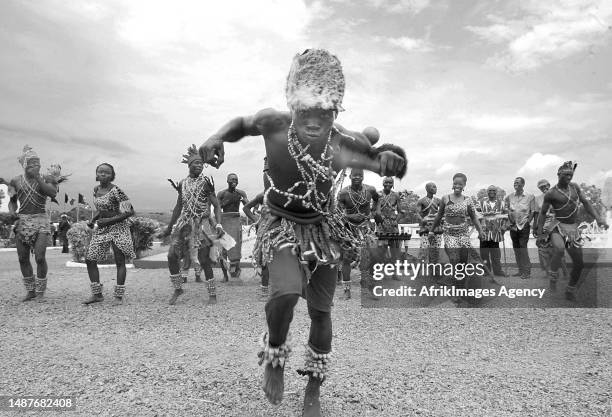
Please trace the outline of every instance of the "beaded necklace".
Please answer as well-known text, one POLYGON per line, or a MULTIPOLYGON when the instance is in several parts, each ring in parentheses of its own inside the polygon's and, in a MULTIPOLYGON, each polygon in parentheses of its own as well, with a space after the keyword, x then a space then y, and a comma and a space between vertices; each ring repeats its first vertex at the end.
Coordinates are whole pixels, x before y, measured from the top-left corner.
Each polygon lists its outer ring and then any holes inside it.
POLYGON ((19 190, 24 197, 23 204, 22 202, 21 207, 23 207, 27 204, 31 204, 40 209, 45 209, 46 205, 46 196, 42 194, 31 185, 30 182, 21 175, 20 178, 20 184, 21 186, 19 190), (36 201, 35 197, 38 197, 43 200, 42 204, 36 201))
POLYGON ((325 183, 324 182, 332 181, 337 174, 332 168, 333 152, 331 145, 332 134, 337 131, 333 126, 330 130, 327 141, 320 156, 317 160, 307 153, 310 144, 303 146, 299 141, 292 121, 288 131, 288 150, 290 155, 296 163, 301 180, 295 182, 293 186, 289 187, 287 191, 283 191, 276 187, 269 174, 265 172, 271 184, 270 188, 266 192, 264 201, 267 201, 268 193, 272 190, 285 197, 287 201, 284 205, 285 208, 294 201, 299 201, 304 208, 311 209, 321 214, 328 214, 327 205, 329 195, 333 195, 333 189, 331 193, 323 193, 317 189, 317 182, 325 183), (298 194, 294 191, 300 187, 306 187, 305 194, 298 194))
POLYGON ((362 186, 360 191, 359 192, 355 192, 352 188, 352 187, 353 186, 349 187, 349 197, 354 206, 359 210, 359 207, 363 206, 367 203, 369 202, 367 190, 366 188, 362 186))
POLYGON ((198 217, 203 214, 207 214, 210 202, 208 198, 208 193, 202 191, 212 186, 211 180, 201 173, 198 177, 194 178, 189 176, 183 180, 183 190, 182 194, 183 202, 183 211, 189 218, 198 217))
POLYGON ((390 201, 392 193, 391 191, 389 194, 387 194, 383 191, 380 198, 381 200, 381 207, 388 206, 388 207, 392 207, 392 205, 390 202, 390 201))
POLYGON ((555 215, 557 219, 566 219, 571 217, 578 209, 578 204, 571 197, 571 186, 568 185, 568 189, 569 195, 567 194, 556 185, 555 186, 555 187, 561 194, 567 198, 567 202, 561 207, 557 209, 552 208, 557 212, 563 209, 569 205, 570 203, 574 203, 574 208, 570 214, 566 216, 563 216, 563 217, 555 215))

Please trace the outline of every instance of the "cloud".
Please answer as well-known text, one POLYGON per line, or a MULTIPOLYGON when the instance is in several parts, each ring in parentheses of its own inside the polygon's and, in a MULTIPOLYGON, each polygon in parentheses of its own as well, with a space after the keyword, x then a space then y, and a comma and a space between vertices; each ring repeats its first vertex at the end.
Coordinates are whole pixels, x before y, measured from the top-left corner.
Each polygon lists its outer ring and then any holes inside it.
POLYGON ((121 142, 110 139, 100 138, 75 136, 64 134, 57 134, 45 131, 19 126, 0 124, 0 136, 9 137, 13 140, 19 140, 25 143, 29 140, 41 140, 45 142, 50 142, 54 145, 79 146, 101 150, 114 155, 121 154, 125 152, 134 152, 131 147, 121 142))
POLYGON ((411 52, 429 52, 433 51, 433 47, 431 43, 427 40, 407 37, 400 37, 398 38, 388 38, 387 40, 390 44, 398 47, 406 51, 411 52))
POLYGON ((371 0, 368 4, 388 13, 416 15, 428 7, 429 7, 431 0, 371 0))
POLYGON ((538 152, 531 155, 524 164, 517 172, 518 175, 527 175, 532 176, 538 174, 550 173, 563 163, 566 160, 560 156, 552 154, 543 154, 538 152))
POLYGON ((609 41, 612 25, 612 3, 607 0, 593 0, 589 2, 578 2, 571 0, 559 0, 543 3, 535 0, 521 2, 512 15, 522 15, 520 19, 502 17, 498 15, 491 15, 486 18, 493 23, 487 26, 466 26, 467 29, 485 41, 495 44, 505 43, 505 47, 487 60, 488 65, 513 72, 530 71, 538 68, 550 62, 560 60, 595 46, 601 45, 609 41))
POLYGON ((541 128, 545 127, 553 122, 554 118, 540 116, 536 117, 532 117, 521 115, 506 115, 484 114, 472 116, 459 113, 459 114, 450 115, 452 119, 459 120, 462 125, 471 129, 487 131, 511 131, 528 129, 541 128))
POLYGON ((458 170, 456 165, 452 163, 446 162, 436 169, 435 173, 436 175, 440 175, 451 172, 458 170))

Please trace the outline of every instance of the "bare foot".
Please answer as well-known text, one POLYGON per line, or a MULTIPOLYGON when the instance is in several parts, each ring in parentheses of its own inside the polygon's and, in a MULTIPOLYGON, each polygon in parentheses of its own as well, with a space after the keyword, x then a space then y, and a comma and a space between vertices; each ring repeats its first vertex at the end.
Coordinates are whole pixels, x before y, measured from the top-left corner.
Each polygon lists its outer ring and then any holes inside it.
POLYGON ((179 296, 184 293, 183 289, 175 289, 175 290, 170 300, 169 301, 169 305, 174 305, 176 302, 179 296))
POLYGON ((303 410, 303 417, 321 417, 320 394, 320 382, 318 379, 310 377, 305 392, 303 410))
POLYGON ((265 393, 266 397, 271 404, 276 405, 280 404, 282 400, 284 391, 284 368, 279 366, 273 368, 271 364, 267 364, 264 371, 264 376, 262 388, 265 393))

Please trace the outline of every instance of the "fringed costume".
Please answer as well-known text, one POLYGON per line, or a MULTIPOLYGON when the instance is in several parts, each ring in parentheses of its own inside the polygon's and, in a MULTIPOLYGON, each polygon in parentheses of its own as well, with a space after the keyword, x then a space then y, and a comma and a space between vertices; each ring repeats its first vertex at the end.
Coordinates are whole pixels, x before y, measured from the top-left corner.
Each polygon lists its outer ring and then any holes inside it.
MULTIPOLYGON (((15 196, 19 201, 20 205, 14 230, 16 240, 23 246, 22 250, 18 245, 18 251, 23 250, 33 253, 37 251, 36 246, 37 242, 42 241, 45 248, 51 234, 50 221, 46 211, 46 201, 48 196, 44 194, 37 179, 28 178, 24 173, 11 181, 8 190, 11 199, 15 196)), ((37 276, 23 276, 24 285, 28 293, 24 301, 37 297, 41 299, 47 287, 46 268, 43 248, 42 262, 45 266, 41 269, 37 259, 37 276)), ((41 177, 45 183, 55 186, 56 192, 59 188, 58 184, 67 180, 67 176, 61 175, 61 165, 53 164, 47 170, 47 174, 41 177)), ((17 159, 24 170, 36 165, 40 166, 40 159, 30 146, 25 144, 22 155, 17 159)), ((19 253, 21 268, 32 269, 27 256, 27 266, 21 260, 23 254, 19 253)), ((57 201, 53 197, 51 201, 57 201)))
MULTIPOLYGON (((210 195, 214 195, 214 185, 211 179, 202 173, 196 178, 188 176, 178 184, 182 206, 182 210, 171 231, 171 240, 169 252, 174 254, 179 261, 187 254, 197 274, 202 268, 198 255, 200 248, 204 247, 211 248, 215 232, 211 224, 210 213, 210 195)), ((214 277, 210 263, 205 263, 204 269, 209 295, 216 295, 214 277)), ((193 144, 188 150, 187 154, 183 156, 183 163, 190 164, 194 161, 201 159, 197 150, 193 144)), ((185 278, 179 273, 170 276, 171 284, 175 290, 181 290, 185 278)))

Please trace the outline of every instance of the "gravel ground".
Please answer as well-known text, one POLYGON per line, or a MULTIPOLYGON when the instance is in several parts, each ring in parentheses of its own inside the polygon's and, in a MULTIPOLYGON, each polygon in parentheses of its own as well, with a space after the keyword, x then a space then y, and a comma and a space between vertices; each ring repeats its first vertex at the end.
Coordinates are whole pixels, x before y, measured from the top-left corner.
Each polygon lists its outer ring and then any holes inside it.
MULTIPOLYGON (((206 288, 190 279, 186 293, 176 306, 167 306, 170 288, 166 270, 128 270, 126 303, 114 308, 110 304, 115 269, 101 269, 107 302, 85 307, 79 302, 89 296, 86 269, 64 267, 69 257, 49 250, 49 286, 47 303, 19 303, 24 294, 15 252, 0 253, 0 341, 0 395, 75 395, 78 409, 69 415, 136 416, 300 416, 304 380, 294 372, 300 363, 309 327, 304 301, 299 302, 292 327, 296 350, 286 369, 286 391, 283 403, 276 407, 267 403, 260 388, 262 371, 256 364, 257 339, 264 327, 263 303, 256 299, 257 283, 248 277, 252 271, 244 269, 245 286, 219 285, 219 305, 205 306, 206 288)), ((323 413, 328 416, 608 416, 612 415, 612 380, 610 344, 612 337, 612 309, 543 309, 361 308, 359 296, 347 301, 336 300, 333 314, 335 359, 331 375, 322 390, 323 413)))

